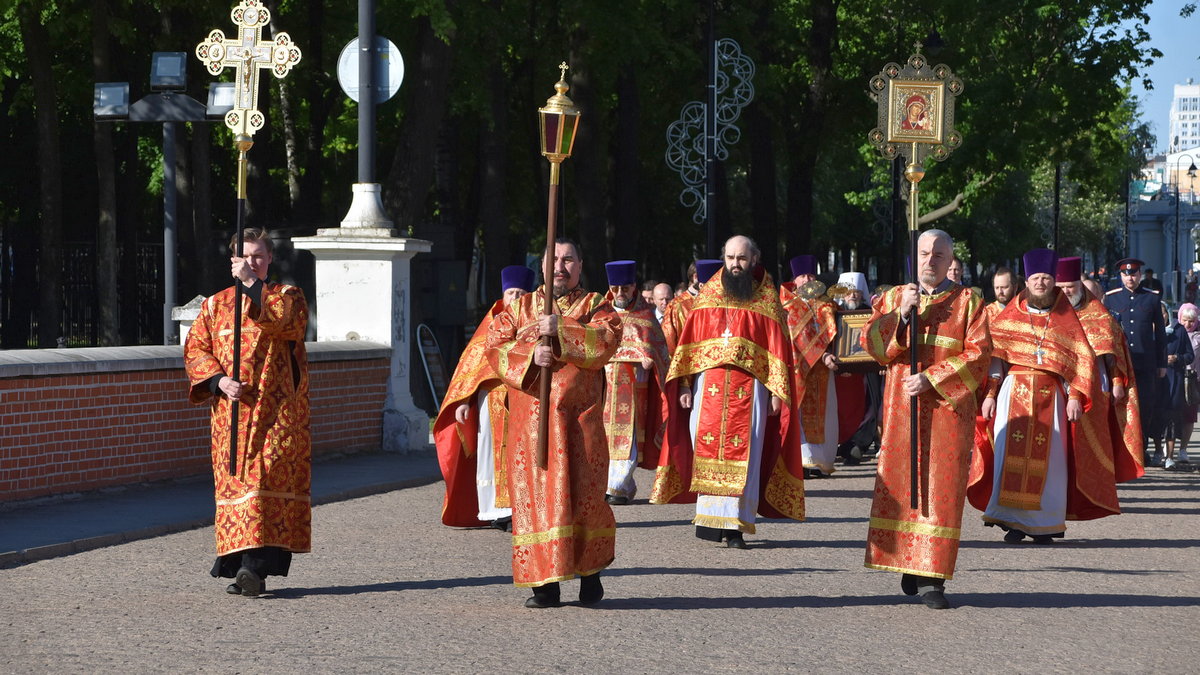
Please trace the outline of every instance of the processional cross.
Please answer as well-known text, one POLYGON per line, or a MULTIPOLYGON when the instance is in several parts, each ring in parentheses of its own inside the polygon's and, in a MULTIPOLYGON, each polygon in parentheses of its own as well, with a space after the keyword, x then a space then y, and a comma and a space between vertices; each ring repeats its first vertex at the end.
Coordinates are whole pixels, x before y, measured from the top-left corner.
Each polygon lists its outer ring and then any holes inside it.
MULTIPOLYGON (((276 33, 273 40, 261 40, 262 29, 270 22, 271 14, 259 0, 242 0, 229 14, 238 29, 238 41, 227 41, 221 29, 212 29, 205 41, 197 45, 196 54, 212 75, 219 75, 225 67, 235 67, 234 106, 224 117, 226 126, 234 132, 238 152, 236 257, 243 258, 243 233, 246 205, 247 154, 253 144, 252 135, 265 124, 265 116, 257 108, 260 69, 270 68, 276 77, 282 80, 301 59, 301 52, 286 32, 276 33)), ((235 281, 234 326, 231 379, 241 382, 241 332, 243 283, 235 281)), ((230 440, 229 463, 230 475, 236 475, 240 421, 238 400, 232 400, 230 406, 230 440)))
POLYGON ((226 66, 236 68, 234 106, 225 116, 225 123, 237 136, 251 136, 265 123, 265 117, 257 108, 260 70, 269 68, 277 78, 283 79, 301 59, 301 52, 286 32, 277 32, 272 40, 262 40, 262 30, 270 21, 270 11, 263 6, 260 0, 242 0, 231 12, 231 19, 238 28, 237 41, 228 40, 221 29, 213 29, 206 40, 197 46, 196 54, 212 75, 219 75, 226 66))

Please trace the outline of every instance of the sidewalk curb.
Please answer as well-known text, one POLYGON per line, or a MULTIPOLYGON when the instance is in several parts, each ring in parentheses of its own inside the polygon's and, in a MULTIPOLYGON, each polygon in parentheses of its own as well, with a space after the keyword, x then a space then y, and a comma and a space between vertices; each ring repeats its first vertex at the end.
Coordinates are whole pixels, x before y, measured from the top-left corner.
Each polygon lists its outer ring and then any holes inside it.
MULTIPOLYGON (((0 552, 0 569, 16 567, 31 563, 75 554, 93 550, 205 527, 211 527, 213 523, 212 516, 164 525, 160 525, 128 531, 78 539, 72 541, 35 547, 18 551, 0 552)), ((437 468, 431 473, 402 480, 357 487, 312 499, 313 507, 415 487, 420 487, 440 481, 442 477, 437 468)))

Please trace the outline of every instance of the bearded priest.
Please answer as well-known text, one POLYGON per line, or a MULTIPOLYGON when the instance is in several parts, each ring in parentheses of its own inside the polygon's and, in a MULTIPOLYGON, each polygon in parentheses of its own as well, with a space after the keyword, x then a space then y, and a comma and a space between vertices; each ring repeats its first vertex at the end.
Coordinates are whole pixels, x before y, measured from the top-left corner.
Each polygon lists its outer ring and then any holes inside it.
POLYGON ((725 541, 728 548, 746 548, 743 533, 755 533, 755 513, 771 518, 804 519, 803 462, 793 412, 791 352, 782 306, 771 278, 759 264, 760 254, 756 243, 744 236, 734 236, 723 245, 723 269, 705 283, 682 332, 668 372, 668 402, 679 405, 668 424, 666 446, 657 473, 651 503, 696 501, 697 536, 708 541, 725 541))
POLYGON ((506 447, 512 508, 512 567, 515 586, 534 589, 525 604, 531 608, 560 607, 560 581, 581 577, 579 600, 582 605, 596 604, 604 597, 599 572, 614 561, 615 522, 611 507, 604 500, 608 461, 608 451, 602 420, 604 385, 603 368, 620 344, 620 318, 601 294, 585 292, 579 284, 583 262, 578 246, 568 239, 555 241, 552 280, 499 313, 489 331, 487 356, 493 369, 508 388, 510 413, 506 447), (540 468, 536 459, 539 415, 549 413, 546 469, 540 468), (540 410, 539 392, 545 367, 551 371, 549 410, 540 410), (548 315, 543 313, 546 293, 553 293, 554 311, 548 315), (551 346, 542 345, 541 337, 551 337, 551 346))
POLYGON ((1049 249, 1033 249, 1023 256, 1027 288, 990 322, 993 350, 990 381, 982 408, 983 418, 993 421, 992 436, 994 449, 980 443, 975 456, 969 495, 973 505, 983 510, 984 525, 999 527, 1006 531, 1005 542, 1016 543, 1028 536, 1041 545, 1063 536, 1068 502, 1068 466, 1072 463, 1068 424, 1079 423, 1096 379, 1095 355, 1068 297, 1055 287, 1056 253, 1049 249))

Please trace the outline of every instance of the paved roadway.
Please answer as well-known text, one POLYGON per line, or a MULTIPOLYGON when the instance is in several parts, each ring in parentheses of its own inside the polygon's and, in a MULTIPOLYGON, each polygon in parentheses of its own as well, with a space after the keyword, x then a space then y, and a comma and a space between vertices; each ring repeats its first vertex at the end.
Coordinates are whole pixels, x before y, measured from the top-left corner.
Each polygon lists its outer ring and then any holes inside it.
MULTIPOLYGON (((0 569, 0 672, 252 672, 256 673, 401 671, 434 672, 717 672, 776 671, 885 673, 901 671, 1195 673, 1200 659, 1196 625, 1200 617, 1200 476, 1151 469, 1148 477, 1120 488, 1125 515, 1069 525, 1068 538, 1051 546, 1005 545, 968 505, 957 578, 947 584, 954 610, 934 612, 898 592, 898 576, 861 567, 874 465, 846 468, 831 479, 808 482, 808 522, 763 522, 744 552, 694 539, 684 505, 618 507, 617 562, 603 575, 607 596, 596 608, 524 609, 525 590, 511 586, 508 536, 493 530, 455 530, 439 525, 442 485, 426 484, 317 506, 314 513, 314 554, 296 557, 290 578, 268 580, 270 593, 256 599, 229 596, 207 573, 213 554, 211 529, 202 527, 0 569)), ((648 494, 650 472, 638 471, 642 495, 648 494)), ((579 584, 567 582, 562 595, 573 600, 579 584)), ((19 519, 20 513, 0 512, 0 521, 19 519)))

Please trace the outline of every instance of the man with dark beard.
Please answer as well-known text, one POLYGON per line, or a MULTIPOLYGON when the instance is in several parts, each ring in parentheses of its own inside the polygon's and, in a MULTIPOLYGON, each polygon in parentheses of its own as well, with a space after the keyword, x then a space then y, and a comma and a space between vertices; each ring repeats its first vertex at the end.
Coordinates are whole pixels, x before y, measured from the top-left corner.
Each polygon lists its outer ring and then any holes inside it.
POLYGON ((1027 289, 992 320, 989 326, 994 350, 982 415, 987 420, 994 419, 992 449, 988 443, 977 443, 968 495, 973 505, 984 510, 983 523, 1006 530, 1005 542, 1016 543, 1028 536, 1041 545, 1063 536, 1068 505, 1068 466, 1074 463, 1069 458, 1068 423, 1079 422, 1095 381, 1095 356, 1069 299, 1055 287, 1056 255, 1051 249, 1034 249, 1023 256, 1027 289))
POLYGON ((985 307, 988 319, 994 318, 1012 299, 1020 289, 1019 281, 1009 268, 1001 266, 996 269, 993 275, 993 289, 996 300, 985 307))
POLYGON ((649 469, 656 467, 659 459, 664 415, 663 390, 669 359, 661 327, 654 317, 652 306, 639 296, 635 299, 636 261, 614 261, 606 263, 609 290, 606 299, 613 305, 621 319, 622 332, 620 344, 605 368, 604 424, 609 452, 609 464, 606 500, 610 505, 626 505, 631 503, 636 493, 634 470, 639 466, 649 469))
POLYGON ((746 548, 743 533, 755 533, 755 513, 771 518, 804 519, 803 473, 798 431, 793 424, 791 351, 780 300, 769 275, 759 265, 759 250, 752 240, 737 235, 724 244, 724 266, 703 287, 683 329, 668 374, 668 402, 681 406, 669 421, 666 442, 669 448, 658 468, 651 503, 696 501, 697 536, 708 541, 725 541, 728 548, 746 548))
POLYGON ((512 514, 512 564, 514 585, 534 589, 525 606, 530 608, 561 607, 559 581, 581 577, 580 603, 587 606, 601 601, 604 593, 598 574, 615 560, 615 520, 610 506, 604 500, 608 452, 602 420, 603 368, 618 346, 621 333, 620 318, 603 296, 580 288, 582 261, 578 246, 568 239, 555 241, 552 280, 496 314, 489 330, 487 356, 495 373, 508 388, 510 414, 506 445, 512 514), (546 469, 535 460, 539 415, 550 414, 546 469), (548 367, 552 380, 548 410, 543 410, 539 401, 540 381, 548 367), (553 292, 553 313, 543 314, 547 292, 553 292), (551 346, 542 345, 541 337, 551 337, 551 346))

